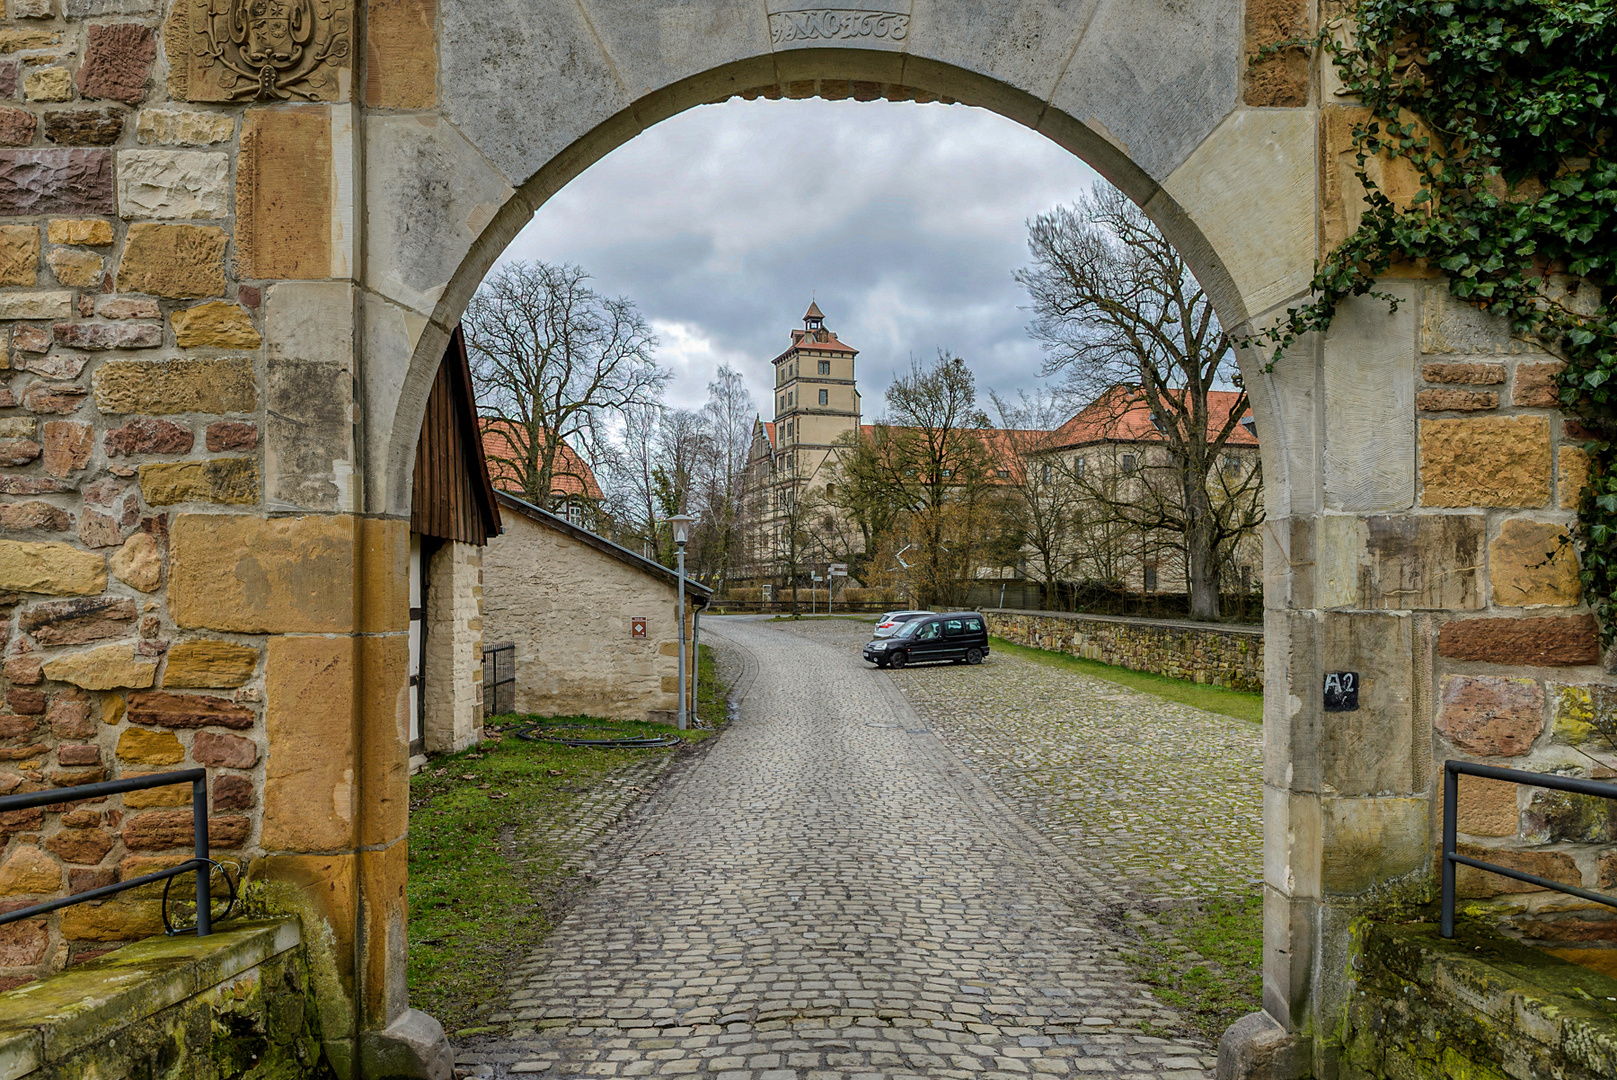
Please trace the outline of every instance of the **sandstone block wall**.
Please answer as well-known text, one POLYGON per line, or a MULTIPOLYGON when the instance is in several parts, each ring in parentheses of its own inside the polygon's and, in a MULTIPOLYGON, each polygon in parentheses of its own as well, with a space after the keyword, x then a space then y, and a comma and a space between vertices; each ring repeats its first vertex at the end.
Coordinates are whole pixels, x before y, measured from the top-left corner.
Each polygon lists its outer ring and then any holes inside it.
MULTIPOLYGON (((1600 777, 1617 775, 1617 680, 1599 646, 1597 626, 1580 593, 1577 555, 1569 533, 1588 470, 1581 429, 1559 412, 1554 377, 1562 365, 1534 345, 1511 338, 1499 319, 1452 299, 1443 283, 1422 285, 1418 410, 1419 502, 1424 527, 1448 529, 1446 543, 1429 546, 1426 567, 1410 566, 1409 536, 1369 525, 1372 558, 1341 566, 1334 576, 1342 592, 1372 606, 1396 606, 1394 584, 1428 590, 1440 580, 1452 598, 1451 610, 1415 623, 1416 670, 1429 673, 1434 759, 1459 758, 1526 770, 1600 777), (1405 562, 1396 576, 1384 569, 1405 562)), ((1610 890, 1617 882, 1617 805, 1520 786, 1461 777, 1460 831, 1468 853, 1586 888, 1610 890)), ((1553 947, 1617 948, 1617 912, 1461 867, 1459 891, 1510 931, 1553 947)), ((1595 289, 1562 279, 1548 286, 1575 307, 1595 303, 1595 289)))
POLYGON ((1261 691, 1263 684, 1263 634, 1261 628, 1209 625, 1163 620, 1040 612, 986 611, 991 633, 1014 643, 1058 651, 1138 671, 1247 691, 1261 691))
MULTIPOLYGON (((204 0, 13 3, 0 27, 0 684, 0 794, 195 765, 209 769, 215 851, 263 881, 293 882, 335 993, 322 1033, 343 1063, 358 1029, 383 1026, 403 1008, 403 840, 407 803, 407 526, 397 519, 360 519, 357 397, 354 124, 355 11, 347 0, 311 6, 301 48, 270 58, 270 74, 248 59, 274 18, 238 43, 204 0)), ((179 787, 0 816, 0 904, 16 906, 118 880, 184 857, 186 796, 179 787)), ((0 929, 0 987, 18 984, 160 929, 155 898, 143 892, 0 929)))
MULTIPOLYGON (((504 512, 505 532, 491 540, 484 554, 484 623, 487 640, 516 643, 516 711, 548 716, 584 714, 623 720, 670 719, 664 713, 677 707, 678 643, 675 587, 570 537, 508 510, 504 512), (632 619, 646 619, 646 637, 632 638, 632 619)), ((687 607, 687 636, 691 610, 687 607)))

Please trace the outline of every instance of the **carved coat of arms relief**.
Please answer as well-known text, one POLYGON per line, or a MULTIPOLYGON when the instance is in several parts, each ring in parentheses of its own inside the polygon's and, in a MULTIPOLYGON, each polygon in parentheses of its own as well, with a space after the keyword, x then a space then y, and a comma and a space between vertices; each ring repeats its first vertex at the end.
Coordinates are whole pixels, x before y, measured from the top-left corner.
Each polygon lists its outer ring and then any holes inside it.
POLYGON ((336 101, 347 97, 352 45, 352 0, 178 0, 167 27, 166 46, 170 67, 170 96, 193 101, 336 101))

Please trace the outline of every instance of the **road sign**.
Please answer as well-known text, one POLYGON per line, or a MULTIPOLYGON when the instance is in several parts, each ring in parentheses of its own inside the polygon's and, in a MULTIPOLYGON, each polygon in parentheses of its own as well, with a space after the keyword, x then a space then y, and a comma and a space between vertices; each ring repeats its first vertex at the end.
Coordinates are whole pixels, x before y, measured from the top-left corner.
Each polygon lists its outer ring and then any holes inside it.
POLYGON ((846 564, 835 563, 828 566, 828 576, 848 576, 848 569, 846 564))

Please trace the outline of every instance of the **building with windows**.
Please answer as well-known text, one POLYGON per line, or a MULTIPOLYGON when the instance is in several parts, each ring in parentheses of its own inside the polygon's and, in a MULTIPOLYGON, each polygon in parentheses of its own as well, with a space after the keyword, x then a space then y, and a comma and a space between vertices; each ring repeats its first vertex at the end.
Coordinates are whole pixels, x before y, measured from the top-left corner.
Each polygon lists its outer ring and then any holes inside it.
MULTIPOLYGON (((1101 395, 1055 429, 1034 431, 985 430, 973 432, 987 451, 987 471, 974 476, 1004 497, 1060 504, 1059 520, 1045 535, 1059 538, 1061 551, 1000 552, 967 572, 975 582, 1068 588, 1097 587, 1132 595, 1186 593, 1184 486, 1161 427, 1139 390, 1118 386, 1101 395)), ((800 586, 829 559, 850 561, 827 552, 826 536, 842 542, 841 515, 818 494, 833 495, 838 451, 852 433, 876 443, 908 429, 861 425, 861 403, 856 381, 857 350, 826 329, 823 312, 812 302, 786 350, 774 358, 773 420, 757 418, 747 467, 743 530, 747 554, 737 578, 785 587, 795 575, 800 586)), ((1211 486, 1212 513, 1241 529, 1236 542, 1220 546, 1220 590, 1228 595, 1255 591, 1262 552, 1254 527, 1262 508, 1258 441, 1247 416, 1236 418, 1219 453, 1211 486)), ((1209 392, 1208 438, 1215 441, 1245 398, 1235 391, 1209 392)), ((945 484, 960 483, 945 462, 940 472, 945 484)))
MULTIPOLYGON (((1050 434, 1040 467, 1043 480, 1064 490, 1075 509, 1070 528, 1071 547, 1064 562, 1066 580, 1112 584, 1132 594, 1181 593, 1188 591, 1183 534, 1173 529, 1141 527, 1154 518, 1185 519, 1184 490, 1164 433, 1139 390, 1114 386, 1050 434)), ((1224 593, 1246 593, 1255 589, 1262 563, 1261 542, 1252 523, 1261 519, 1263 505, 1259 444, 1248 412, 1230 422, 1232 411, 1244 401, 1238 392, 1213 390, 1208 393, 1207 437, 1211 442, 1228 427, 1228 437, 1218 452, 1209 484, 1212 511, 1224 527, 1242 531, 1226 552, 1228 565, 1220 568, 1224 593)))
POLYGON ((802 329, 791 329, 791 344, 771 362, 774 370, 774 420, 757 420, 747 470, 748 563, 743 576, 764 580, 774 578, 795 562, 792 550, 792 524, 808 493, 827 484, 827 464, 840 440, 860 427, 861 403, 856 384, 857 349, 843 342, 825 326, 822 310, 812 301, 802 319, 802 329))

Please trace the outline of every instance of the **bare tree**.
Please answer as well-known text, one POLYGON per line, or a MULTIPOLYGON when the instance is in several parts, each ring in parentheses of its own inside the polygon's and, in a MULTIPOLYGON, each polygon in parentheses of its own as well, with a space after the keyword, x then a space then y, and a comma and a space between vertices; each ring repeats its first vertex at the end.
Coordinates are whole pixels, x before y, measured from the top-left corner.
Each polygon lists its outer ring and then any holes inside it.
POLYGON ((1029 223, 1029 243, 1034 263, 1015 275, 1032 297, 1036 317, 1029 330, 1046 348, 1045 374, 1066 373, 1068 390, 1087 399, 1135 400, 1144 406, 1167 454, 1178 511, 1160 514, 1156 527, 1181 532, 1192 618, 1217 619, 1221 613, 1218 580, 1220 529, 1214 494, 1218 461, 1248 408, 1230 343, 1205 293, 1181 257, 1143 213, 1118 190, 1107 188, 1091 192, 1072 207, 1059 207, 1029 223), (1221 382, 1236 387, 1237 399, 1227 408, 1210 408, 1210 395, 1221 382))
POLYGON ((1030 395, 1024 390, 1015 401, 990 394, 1000 421, 998 439, 1007 497, 1003 504, 1007 530, 1016 534, 1024 551, 1031 551, 1041 589, 1043 608, 1054 608, 1059 580, 1070 577, 1076 554, 1077 490, 1054 452, 1059 442, 1058 429, 1067 416, 1061 396, 1041 389, 1030 395))
POLYGON ((886 579, 893 563, 890 542, 905 505, 901 491, 892 480, 902 469, 891 460, 896 444, 875 428, 868 432, 856 427, 843 435, 826 461, 827 479, 823 500, 837 523, 837 535, 842 549, 833 561, 847 562, 851 577, 868 587, 886 579))
MULTIPOLYGON (((657 514, 653 529, 653 546, 657 560, 671 566, 676 558, 671 529, 662 524, 671 516, 692 512, 699 475, 710 453, 709 424, 701 413, 686 409, 665 409, 661 414, 654 442, 657 462, 652 468, 653 500, 657 514)), ((687 560, 694 577, 700 577, 696 570, 700 553, 689 548, 687 560)))
POLYGON ((651 358, 657 342, 635 305, 625 298, 608 298, 588 286, 589 276, 578 266, 519 262, 504 265, 484 282, 469 304, 462 320, 471 361, 480 417, 504 439, 489 440, 490 467, 499 482, 536 504, 550 509, 555 494, 572 486, 560 478, 571 475, 578 485, 586 484, 583 465, 602 462, 612 419, 631 407, 655 405, 669 376, 651 358), (583 459, 575 463, 568 447, 583 459))
POLYGON ((740 374, 724 364, 708 387, 709 398, 701 413, 706 426, 706 458, 698 467, 698 512, 700 519, 696 540, 701 556, 703 579, 721 591, 744 553, 743 537, 746 472, 756 406, 740 374))
POLYGON ((962 359, 941 351, 935 363, 912 361, 910 371, 893 382, 886 391, 888 418, 876 426, 879 459, 885 463, 888 480, 904 513, 900 523, 916 550, 910 576, 922 606, 963 602, 982 547, 993 525, 989 496, 994 469, 992 452, 984 437, 990 421, 975 400, 975 378, 962 359))
POLYGON ((602 456, 600 477, 608 508, 616 527, 615 540, 651 558, 657 558, 655 539, 659 514, 656 469, 660 459, 657 446, 657 434, 664 409, 658 404, 635 403, 623 409, 617 438, 608 445, 602 456))

